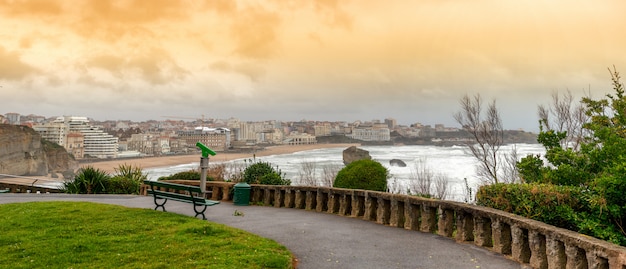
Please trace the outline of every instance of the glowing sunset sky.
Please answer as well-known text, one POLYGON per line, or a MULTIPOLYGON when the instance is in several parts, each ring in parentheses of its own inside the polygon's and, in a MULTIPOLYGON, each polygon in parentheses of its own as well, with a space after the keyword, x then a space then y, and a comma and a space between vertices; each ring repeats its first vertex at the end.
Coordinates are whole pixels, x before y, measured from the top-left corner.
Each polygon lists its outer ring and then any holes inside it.
POLYGON ((395 117, 401 124, 421 123, 457 126, 452 116, 459 108, 458 101, 463 95, 479 93, 487 100, 496 98, 507 129, 537 130, 536 106, 549 103, 551 92, 569 90, 579 97, 589 90, 596 99, 611 91, 608 67, 614 66, 626 75, 626 0, 579 1, 459 0, 330 0, 310 1, 270 0, 264 1, 198 0, 181 1, 167 0, 106 1, 0 0, 0 114, 11 112, 49 116, 72 115, 90 117, 99 120, 129 119, 134 120, 162 119, 166 116, 223 118, 236 117, 242 120, 367 120, 395 117))

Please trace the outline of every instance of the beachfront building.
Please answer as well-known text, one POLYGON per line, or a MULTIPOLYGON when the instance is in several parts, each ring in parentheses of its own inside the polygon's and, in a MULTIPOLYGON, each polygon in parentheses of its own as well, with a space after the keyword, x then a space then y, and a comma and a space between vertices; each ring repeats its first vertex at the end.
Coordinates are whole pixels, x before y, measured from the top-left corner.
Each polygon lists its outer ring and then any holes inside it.
POLYGON ((54 142, 62 146, 70 153, 77 152, 83 154, 73 155, 77 158, 85 157, 100 158, 116 158, 118 153, 118 138, 106 133, 101 129, 97 127, 89 125, 89 121, 86 117, 64 116, 56 119, 50 123, 34 125, 33 129, 40 133, 44 139, 54 142), (82 138, 76 134, 82 135, 82 138), (83 148, 80 149, 81 144, 83 148), (68 141, 68 135, 70 136, 68 141))
POLYGON ((347 136, 357 140, 368 141, 390 141, 390 130, 387 128, 357 128, 352 130, 352 133, 347 135, 347 136))
POLYGON ((177 131, 177 135, 178 139, 185 140, 187 147, 196 147, 196 143, 199 142, 210 148, 215 151, 225 151, 230 148, 231 144, 231 137, 230 130, 226 128, 215 128, 201 127, 197 127, 193 130, 187 130, 177 131))
POLYGON ((316 137, 312 135, 305 133, 292 132, 287 136, 286 136, 284 141, 283 144, 294 145, 315 144, 317 143, 316 137))

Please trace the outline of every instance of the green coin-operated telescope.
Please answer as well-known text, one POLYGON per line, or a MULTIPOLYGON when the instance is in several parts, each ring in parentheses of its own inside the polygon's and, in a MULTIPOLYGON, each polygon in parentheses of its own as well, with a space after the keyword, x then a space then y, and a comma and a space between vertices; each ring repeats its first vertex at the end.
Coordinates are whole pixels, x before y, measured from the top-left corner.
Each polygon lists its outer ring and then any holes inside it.
POLYGON ((213 156, 217 154, 212 150, 200 142, 197 142, 196 145, 198 147, 202 150, 202 156, 200 161, 201 175, 200 182, 200 186, 202 193, 202 197, 205 198, 206 194, 206 181, 207 171, 209 167, 209 163, 208 165, 209 160, 208 156, 211 155, 213 156))
POLYGON ((216 154, 215 152, 200 142, 197 142, 196 145, 198 147, 202 150, 202 157, 207 158, 210 153, 211 156, 215 156, 216 154))

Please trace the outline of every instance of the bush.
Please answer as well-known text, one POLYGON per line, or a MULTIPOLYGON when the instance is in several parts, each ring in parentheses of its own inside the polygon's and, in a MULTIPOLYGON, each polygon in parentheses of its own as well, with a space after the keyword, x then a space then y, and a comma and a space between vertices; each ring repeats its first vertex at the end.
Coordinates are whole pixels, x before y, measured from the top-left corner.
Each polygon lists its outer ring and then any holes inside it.
POLYGON ((105 171, 95 168, 91 166, 89 166, 79 169, 73 180, 68 181, 64 182, 62 190, 67 193, 76 194, 97 194, 106 193, 106 189, 107 181, 111 178, 105 171))
POLYGON ((185 171, 176 173, 168 176, 163 176, 158 178, 159 181, 164 180, 200 180, 201 174, 201 173, 195 170, 188 170, 190 171, 185 171))
POLYGON ((575 212, 581 209, 581 202, 582 192, 580 188, 565 186, 558 186, 550 184, 504 184, 500 183, 491 185, 481 186, 478 190, 476 196, 476 204, 501 210, 556 226, 576 231, 575 212))
POLYGON ((147 177, 140 168, 124 164, 115 169, 117 174, 112 177, 105 171, 88 166, 79 170, 73 180, 64 182, 63 191, 67 193, 78 194, 139 194, 140 187, 143 181, 147 179, 147 177))
POLYGON ((605 178, 596 181, 598 185, 605 185, 595 190, 582 187, 566 186, 559 186, 551 184, 496 184, 480 187, 476 196, 477 204, 501 210, 556 226, 588 235, 620 245, 626 245, 626 237, 621 229, 625 219, 624 214, 626 207, 622 206, 617 206, 605 197, 622 197, 626 187, 625 181, 612 178, 605 178), (615 190, 615 195, 606 194, 607 189, 615 190), (610 185, 608 189, 606 185, 610 185))
POLYGON ((277 171, 272 167, 270 163, 264 162, 256 162, 246 167, 243 173, 243 179, 246 183, 251 184, 279 185, 290 185, 291 181, 284 178, 284 174, 279 171, 277 171))
POLYGON ((131 178, 120 176, 122 175, 117 175, 110 178, 107 183, 106 189, 106 193, 111 194, 139 194, 140 187, 142 183, 138 181, 131 178))
POLYGON ((378 191, 386 191, 387 187, 387 180, 389 177, 389 171, 377 161, 372 160, 362 159, 351 163, 339 171, 334 182, 333 187, 355 189, 360 189, 378 191))

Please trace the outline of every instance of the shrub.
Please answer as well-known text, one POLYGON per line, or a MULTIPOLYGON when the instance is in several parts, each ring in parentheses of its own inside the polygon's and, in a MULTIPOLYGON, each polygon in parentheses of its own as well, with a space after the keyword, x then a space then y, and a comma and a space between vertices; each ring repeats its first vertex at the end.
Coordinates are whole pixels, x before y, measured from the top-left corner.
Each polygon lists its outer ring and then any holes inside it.
POLYGON ((120 175, 116 175, 112 177, 107 181, 106 189, 106 193, 111 194, 139 194, 140 187, 142 183, 138 181, 131 178, 125 177, 120 175))
POLYGON ((339 171, 334 182, 333 187, 341 188, 358 189, 381 191, 386 191, 387 187, 387 180, 389 177, 389 171, 377 161, 372 160, 362 159, 351 163, 339 171))
POLYGON ((580 188, 565 186, 558 186, 550 184, 496 184, 481 186, 478 190, 476 196, 476 204, 509 212, 524 217, 541 221, 545 223, 572 230, 576 230, 574 211, 580 210, 582 193, 580 188))
POLYGON ((251 184, 279 185, 290 185, 291 181, 284 178, 284 174, 279 171, 277 171, 272 167, 270 163, 264 162, 259 161, 251 164, 247 167, 245 169, 243 173, 243 179, 246 183, 251 184))
POLYGON ((200 173, 194 170, 188 170, 190 171, 185 171, 176 173, 168 176, 163 176, 158 178, 157 180, 173 180, 177 179, 184 180, 200 180, 200 173))
POLYGON ((624 214, 626 207, 615 206, 614 201, 610 201, 605 197, 623 197, 623 191, 626 191, 626 181, 609 177, 596 181, 598 185, 606 184, 596 189, 590 189, 582 187, 566 186, 559 186, 551 184, 496 184, 480 187, 476 196, 478 205, 494 208, 563 228, 588 235, 620 245, 626 245, 626 237, 623 232, 624 214), (615 190, 615 195, 606 194, 606 189, 615 190), (608 189, 606 185, 610 185, 608 189))
POLYGON ((106 193, 106 189, 107 181, 111 178, 105 171, 95 168, 91 166, 89 166, 79 169, 73 180, 68 181, 64 182, 62 190, 67 193, 78 194, 97 194, 106 193))

